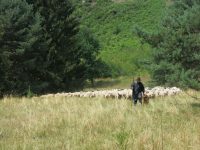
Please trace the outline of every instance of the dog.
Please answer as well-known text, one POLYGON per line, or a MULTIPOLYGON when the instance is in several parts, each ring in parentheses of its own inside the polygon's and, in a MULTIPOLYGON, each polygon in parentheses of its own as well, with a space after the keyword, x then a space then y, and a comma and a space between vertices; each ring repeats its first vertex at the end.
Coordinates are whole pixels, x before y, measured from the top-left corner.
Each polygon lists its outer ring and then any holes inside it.
POLYGON ((145 93, 142 98, 142 104, 149 104, 149 98, 145 93))

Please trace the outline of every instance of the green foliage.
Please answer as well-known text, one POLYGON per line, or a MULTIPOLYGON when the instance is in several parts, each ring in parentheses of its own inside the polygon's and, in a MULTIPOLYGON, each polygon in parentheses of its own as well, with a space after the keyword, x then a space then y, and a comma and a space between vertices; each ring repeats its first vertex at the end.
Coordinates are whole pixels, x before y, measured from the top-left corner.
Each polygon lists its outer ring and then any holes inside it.
POLYGON ((31 87, 31 93, 28 89, 28 95, 33 92, 38 94, 48 92, 55 92, 67 90, 72 90, 83 87, 85 80, 89 78, 92 79, 95 74, 95 68, 93 65, 94 61, 96 64, 99 47, 98 43, 89 32, 84 41, 80 39, 81 32, 79 32, 79 23, 73 14, 74 8, 70 1, 66 0, 52 0, 46 1, 40 0, 30 1, 18 0, 14 1, 10 0, 1 0, 0 3, 0 71, 1 74, 0 79, 0 95, 11 94, 20 94, 27 95, 27 89, 31 87), (79 45, 83 43, 83 47, 79 45))
POLYGON ((31 91, 31 87, 29 85, 29 88, 28 88, 26 96, 29 98, 33 97, 34 96, 36 95, 31 91))
POLYGON ((84 80, 82 77, 83 68, 80 64, 82 58, 78 56, 80 49, 77 48, 77 41, 76 36, 78 33, 78 23, 76 19, 72 14, 74 9, 70 1, 62 0, 51 0, 49 1, 37 0, 33 2, 34 10, 40 14, 42 18, 42 24, 41 22, 43 33, 43 38, 48 44, 47 65, 47 76, 50 86, 49 84, 48 90, 53 91, 57 91, 71 88, 73 84, 80 83, 79 85, 81 88, 81 85, 84 80))
POLYGON ((85 27, 84 27, 80 30, 79 34, 79 38, 78 38, 80 42, 79 43, 80 49, 82 49, 82 53, 81 57, 85 59, 82 59, 82 63, 83 63, 85 67, 85 71, 84 74, 86 79, 88 79, 93 83, 94 78, 105 76, 109 76, 108 75, 109 68, 102 62, 100 58, 96 57, 99 53, 100 47, 99 42, 89 29, 85 27))
POLYGON ((119 149, 126 150, 127 149, 129 134, 131 134, 124 130, 126 129, 123 129, 126 127, 124 127, 122 128, 121 126, 121 130, 118 134, 117 132, 115 139, 116 138, 118 146, 121 148, 119 149))
POLYGON ((143 39, 153 46, 155 49, 153 57, 154 58, 152 68, 152 76, 156 83, 161 84, 177 85, 187 87, 198 89, 200 88, 200 55, 200 17, 199 19, 200 13, 200 1, 196 0, 181 0, 176 2, 175 2, 173 6, 171 7, 167 16, 163 21, 162 26, 157 33, 151 33, 143 32, 140 30, 137 32, 139 36, 143 37, 143 39))
POLYGON ((144 28, 148 31, 152 31, 156 30, 165 11, 165 0, 125 0, 122 2, 113 1, 109 0, 99 0, 95 2, 89 4, 91 5, 86 5, 86 3, 81 3, 80 1, 76 3, 77 9, 77 15, 79 15, 80 21, 81 23, 91 29, 96 36, 100 43, 101 47, 100 56, 105 63, 112 69, 110 73, 114 76, 122 75, 145 74, 148 70, 139 62, 149 59, 151 53, 151 49, 147 44, 141 45, 139 38, 132 33, 133 26, 137 25, 144 28))
POLYGON ((44 36, 45 40, 50 42, 49 47, 50 50, 48 55, 49 67, 49 71, 51 72, 51 76, 50 80, 54 82, 51 87, 54 87, 53 91, 60 89, 71 90, 75 89, 82 88, 86 79, 94 80, 92 79, 98 76, 99 68, 97 67, 99 63, 101 63, 100 59, 96 58, 99 53, 99 43, 88 29, 82 28, 79 32, 79 23, 77 19, 73 13, 75 9, 69 0, 53 0, 43 3, 45 2, 41 0, 37 0, 33 2, 35 11, 40 13, 43 19, 42 27, 44 32, 44 36))
POLYGON ((7 94, 13 93, 13 94, 21 92, 22 94, 26 90, 33 80, 36 82, 38 81, 38 75, 42 73, 43 66, 41 63, 43 60, 42 56, 44 52, 42 51, 43 45, 41 44, 40 31, 41 33, 40 26, 40 16, 36 13, 35 15, 32 11, 32 7, 24 1, 18 0, 14 1, 10 0, 2 0, 0 3, 0 24, 1 28, 0 43, 1 58, 0 56, 1 68, 1 83, 0 87, 1 94, 7 94))

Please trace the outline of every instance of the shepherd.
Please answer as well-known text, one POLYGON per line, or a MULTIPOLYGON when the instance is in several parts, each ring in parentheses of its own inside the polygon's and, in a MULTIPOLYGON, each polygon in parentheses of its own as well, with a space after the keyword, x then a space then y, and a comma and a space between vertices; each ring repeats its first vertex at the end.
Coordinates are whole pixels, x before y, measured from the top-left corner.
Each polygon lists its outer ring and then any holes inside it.
POLYGON ((139 101, 142 105, 142 100, 145 90, 143 83, 142 84, 141 79, 139 76, 136 80, 136 82, 133 78, 133 83, 131 84, 132 92, 132 97, 134 104, 135 105, 136 105, 138 100, 139 100, 139 101))

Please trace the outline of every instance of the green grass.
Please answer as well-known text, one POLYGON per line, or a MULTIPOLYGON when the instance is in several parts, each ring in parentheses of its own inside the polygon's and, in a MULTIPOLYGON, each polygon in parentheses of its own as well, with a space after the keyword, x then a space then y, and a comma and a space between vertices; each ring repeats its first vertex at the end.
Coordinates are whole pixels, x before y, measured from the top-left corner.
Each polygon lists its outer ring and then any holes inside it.
POLYGON ((159 25, 165 11, 165 0, 125 0, 121 3, 111 2, 104 2, 104 0, 100 0, 96 5, 82 7, 80 12, 82 18, 81 23, 86 26, 90 28, 96 35, 100 42, 101 46, 101 53, 100 55, 103 60, 104 61, 113 68, 113 74, 128 75, 135 74, 139 72, 147 75, 147 68, 141 67, 140 62, 146 60, 150 59, 151 55, 151 48, 147 44, 141 45, 139 38, 133 33, 134 27, 138 26, 148 31, 155 31, 159 25))
MULTIPOLYGON (((123 149, 148 150, 198 150, 200 146, 200 102, 184 94, 178 96, 159 98, 150 101, 150 104, 146 106, 133 106, 131 101, 125 100, 101 99, 96 98, 94 99, 74 98, 54 97, 48 99, 34 98, 30 99, 26 98, 5 98, 0 101, 0 149, 4 150, 11 149, 25 149, 29 150, 34 149, 54 149, 84 150, 88 149, 111 150, 123 149)), ((196 93, 198 97, 200 97, 200 93, 196 93)))
MULTIPOLYGON (((132 77, 134 76, 119 76, 121 77, 113 78, 100 78, 95 80, 94 85, 93 87, 90 82, 87 82, 86 87, 85 85, 84 91, 96 90, 109 89, 129 89, 132 82, 133 82, 133 78, 136 79, 137 77, 138 76, 132 77)), ((145 87, 147 86, 151 86, 150 83, 150 76, 146 75, 147 76, 143 76, 141 77, 143 84, 144 82, 145 87)))

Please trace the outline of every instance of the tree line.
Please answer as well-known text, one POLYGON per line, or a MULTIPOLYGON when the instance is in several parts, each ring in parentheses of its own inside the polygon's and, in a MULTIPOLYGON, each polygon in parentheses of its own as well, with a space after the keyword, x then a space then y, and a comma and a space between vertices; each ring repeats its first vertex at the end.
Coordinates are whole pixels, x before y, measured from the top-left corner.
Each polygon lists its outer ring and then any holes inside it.
MULTIPOLYGON (((0 0, 0 95, 14 94, 19 95, 25 95, 29 91, 39 94, 50 92, 70 91, 82 89, 86 80, 93 82, 94 78, 103 76, 110 71, 99 57, 100 46, 98 41, 88 28, 81 25, 78 17, 74 14, 75 8, 70 0, 0 0)), ((136 32, 139 37, 154 48, 151 59, 149 69, 153 80, 156 84, 165 85, 187 87, 196 89, 200 89, 200 0, 179 0, 174 2, 169 8, 168 12, 157 32, 150 33, 136 27, 136 32)))
POLYGON ((177 86, 186 88, 190 88, 200 90, 200 0, 176 0, 178 1, 173 1, 173 5, 170 6, 167 12, 166 16, 163 20, 161 25, 157 32, 150 33, 143 30, 139 28, 136 28, 136 32, 138 36, 142 38, 142 40, 150 44, 154 49, 152 53, 152 58, 150 68, 151 75, 156 84, 163 85, 177 86))
POLYGON ((99 43, 89 29, 85 27, 81 27, 80 23, 74 14, 73 15, 75 9, 70 0, 14 0, 0 0, 0 95, 10 94, 23 95, 27 93, 28 89, 35 93, 41 94, 44 93, 49 92, 70 91, 76 89, 81 89, 87 79, 93 81, 93 78, 101 75, 100 66, 104 65, 98 56, 100 47, 99 43))

